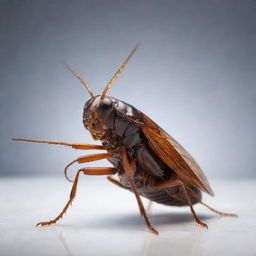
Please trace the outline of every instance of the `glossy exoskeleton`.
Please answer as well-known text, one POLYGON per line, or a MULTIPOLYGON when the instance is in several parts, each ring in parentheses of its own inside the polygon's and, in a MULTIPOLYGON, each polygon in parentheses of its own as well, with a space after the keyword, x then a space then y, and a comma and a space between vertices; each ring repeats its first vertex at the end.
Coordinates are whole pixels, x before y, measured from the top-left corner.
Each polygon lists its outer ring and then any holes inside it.
POLYGON ((122 101, 106 95, 108 90, 124 68, 136 50, 138 46, 136 46, 116 73, 107 85, 102 95, 94 96, 87 82, 81 78, 78 74, 67 65, 67 67, 86 87, 91 97, 85 104, 84 108, 83 121, 85 128, 88 129, 94 140, 101 140, 102 145, 79 144, 21 139, 13 139, 16 140, 45 143, 70 146, 76 149, 80 149, 84 150, 91 149, 106 150, 107 153, 88 155, 80 157, 69 164, 65 169, 65 175, 68 180, 71 181, 67 176, 67 168, 74 163, 83 163, 103 159, 107 159, 112 163, 114 167, 83 168, 78 171, 75 177, 69 200, 60 214, 54 219, 50 221, 37 223, 40 226, 55 224, 63 215, 71 203, 75 196, 79 174, 82 173, 89 175, 108 175, 108 180, 122 188, 130 190, 135 194, 141 214, 151 232, 158 234, 151 224, 149 220, 141 200, 140 196, 145 197, 151 201, 170 206, 189 206, 192 213, 197 223, 203 227, 208 227, 197 216, 193 208, 193 204, 200 203, 216 213, 225 216, 235 216, 237 215, 220 212, 212 208, 201 201, 202 196, 201 191, 205 192, 213 196, 213 192, 205 176, 199 166, 184 148, 146 115, 134 107, 122 101), (118 175, 119 180, 113 178, 114 173, 118 175))

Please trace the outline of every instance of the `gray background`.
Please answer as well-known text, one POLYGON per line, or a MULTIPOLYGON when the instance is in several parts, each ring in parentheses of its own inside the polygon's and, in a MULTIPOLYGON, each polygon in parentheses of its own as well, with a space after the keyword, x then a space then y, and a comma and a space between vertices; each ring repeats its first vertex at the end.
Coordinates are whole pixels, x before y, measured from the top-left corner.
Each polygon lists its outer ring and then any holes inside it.
MULTIPOLYGON (((243 0, 125 1, 74 1, 0 0, 0 148, 0 206, 0 245, 1 255, 112 255, 200 255, 256 255, 254 238, 256 229, 255 212, 255 152, 256 64, 256 1, 243 0), (112 185, 103 177, 80 177, 76 200, 63 219, 54 226, 42 228, 34 227, 40 221, 48 221, 56 216, 65 204, 72 185, 61 176, 65 165, 86 152, 59 146, 14 142, 9 139, 16 137, 87 143, 94 143, 82 124, 82 112, 84 103, 90 98, 87 91, 62 65, 63 61, 67 62, 87 80, 96 94, 101 93, 106 84, 137 42, 142 42, 140 47, 126 69, 110 90, 109 95, 125 100, 147 114, 182 144, 196 159, 202 167, 216 195, 214 199, 204 194, 204 201, 218 210, 237 213, 240 218, 220 218, 201 205, 197 205, 195 209, 202 221, 210 225, 208 230, 196 226, 188 207, 166 207, 155 203, 149 217, 154 226, 161 234, 155 237, 147 231, 144 221, 140 218, 135 198, 129 192, 112 185)), ((110 166, 106 161, 87 164, 87 166, 110 166)), ((74 165, 70 170, 71 178, 80 166, 74 165)), ((142 199, 146 208, 147 201, 142 199)))
MULTIPOLYGON (((96 94, 101 93, 106 84, 136 43, 140 42, 141 46, 126 69, 110 90, 108 94, 130 103, 147 114, 175 138, 195 157, 208 177, 228 178, 249 177, 256 177, 255 166, 256 121, 255 117, 256 99, 255 73, 256 61, 256 2, 247 0, 147 1, 10 1, 0 1, 0 131, 1 137, 0 176, 19 175, 62 175, 64 165, 85 152, 54 146, 10 141, 12 137, 88 143, 93 143, 88 131, 84 130, 82 123, 83 104, 90 97, 83 87, 65 68, 60 62, 66 61, 87 80, 96 94)), ((91 163, 90 166, 102 166, 107 163, 91 163)))

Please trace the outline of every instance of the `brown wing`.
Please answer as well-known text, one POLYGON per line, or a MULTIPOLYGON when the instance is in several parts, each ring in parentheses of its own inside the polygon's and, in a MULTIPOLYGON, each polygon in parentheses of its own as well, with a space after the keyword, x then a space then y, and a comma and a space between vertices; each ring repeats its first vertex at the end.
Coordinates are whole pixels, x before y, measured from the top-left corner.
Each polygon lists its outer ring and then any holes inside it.
POLYGON ((132 106, 122 101, 112 98, 115 103, 115 108, 118 114, 122 116, 125 119, 140 127, 148 140, 149 145, 160 158, 164 162, 172 169, 185 184, 189 185, 193 185, 201 190, 206 192, 213 196, 214 194, 207 180, 200 167, 185 149, 175 140, 148 117, 144 114, 132 106))
POLYGON ((149 145, 158 155, 178 176, 185 184, 189 184, 195 186, 201 190, 206 192, 214 197, 214 194, 203 172, 200 167, 188 152, 174 139, 168 134, 149 118, 143 114, 143 117, 145 125, 140 126, 149 142, 149 145))

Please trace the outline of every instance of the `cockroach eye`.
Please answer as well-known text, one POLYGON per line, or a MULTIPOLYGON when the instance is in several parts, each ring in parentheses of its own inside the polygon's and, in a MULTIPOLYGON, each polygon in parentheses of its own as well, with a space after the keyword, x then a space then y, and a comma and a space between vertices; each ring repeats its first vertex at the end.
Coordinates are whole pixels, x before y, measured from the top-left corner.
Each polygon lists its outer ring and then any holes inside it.
POLYGON ((112 103, 110 99, 105 97, 104 99, 100 101, 99 106, 99 112, 101 116, 102 117, 107 116, 105 115, 109 115, 108 114, 112 108, 112 103))

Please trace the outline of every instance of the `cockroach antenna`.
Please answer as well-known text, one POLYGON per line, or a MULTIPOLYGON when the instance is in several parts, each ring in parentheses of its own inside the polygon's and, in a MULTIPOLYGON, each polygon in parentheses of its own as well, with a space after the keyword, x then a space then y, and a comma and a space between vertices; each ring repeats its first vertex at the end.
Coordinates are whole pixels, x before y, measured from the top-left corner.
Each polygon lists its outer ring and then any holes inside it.
POLYGON ((76 76, 85 87, 88 91, 91 97, 95 96, 94 95, 88 83, 82 78, 81 77, 78 73, 71 68, 68 64, 64 63, 63 63, 66 68, 75 76, 76 76))
POLYGON ((107 92, 114 82, 118 77, 123 70, 126 66, 136 51, 140 44, 138 43, 133 49, 130 54, 126 59, 122 65, 111 79, 107 85, 106 86, 101 96, 101 99, 103 99, 107 92))

